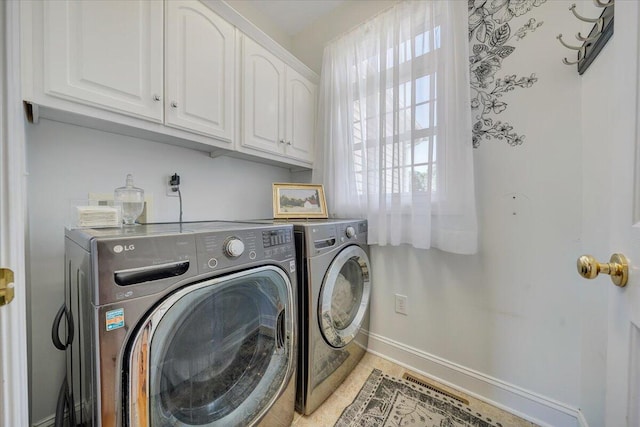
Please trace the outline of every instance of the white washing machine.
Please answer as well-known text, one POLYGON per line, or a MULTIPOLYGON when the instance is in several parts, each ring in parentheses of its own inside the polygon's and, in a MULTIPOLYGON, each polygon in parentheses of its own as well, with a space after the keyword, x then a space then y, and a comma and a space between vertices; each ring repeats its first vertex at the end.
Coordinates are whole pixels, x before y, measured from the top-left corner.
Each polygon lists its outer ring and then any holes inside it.
POLYGON ((296 245, 296 258, 298 265, 299 352, 296 400, 296 411, 305 414, 311 414, 337 389, 366 352, 368 341, 369 319, 369 303, 371 292, 371 269, 367 239, 367 220, 330 219, 293 222, 296 245))
POLYGON ((82 426, 110 427, 272 426, 290 426, 294 413, 297 336, 295 254, 292 226, 220 222, 139 225, 112 230, 67 230, 65 303, 67 307, 67 382, 70 388, 71 408, 78 408, 77 421, 82 426))

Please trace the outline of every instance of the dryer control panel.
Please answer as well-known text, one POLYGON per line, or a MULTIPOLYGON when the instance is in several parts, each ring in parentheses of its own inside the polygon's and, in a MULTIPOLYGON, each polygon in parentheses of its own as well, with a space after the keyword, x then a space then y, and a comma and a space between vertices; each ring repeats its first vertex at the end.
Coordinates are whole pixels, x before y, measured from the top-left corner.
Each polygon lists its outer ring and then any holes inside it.
POLYGON ((300 224, 297 228, 301 230, 306 229, 306 239, 307 253, 311 255, 318 255, 334 249, 348 243, 353 244, 367 245, 367 238, 368 224, 366 220, 330 220, 323 223, 318 223, 300 224))
POLYGON ((359 221, 361 222, 345 223, 340 223, 336 224, 338 231, 338 235, 340 236, 341 242, 348 240, 357 240, 360 235, 367 233, 367 225, 368 225, 366 221, 359 221))

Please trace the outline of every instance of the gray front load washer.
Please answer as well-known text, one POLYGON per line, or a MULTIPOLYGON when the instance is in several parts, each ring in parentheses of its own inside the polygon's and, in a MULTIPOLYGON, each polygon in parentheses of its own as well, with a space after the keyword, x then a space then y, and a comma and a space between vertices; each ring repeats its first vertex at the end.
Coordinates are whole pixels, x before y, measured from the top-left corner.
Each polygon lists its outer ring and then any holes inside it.
POLYGON ((369 319, 369 304, 371 292, 371 267, 367 242, 367 220, 331 219, 330 220, 293 221, 296 244, 296 257, 298 262, 300 347, 296 399, 296 411, 305 414, 312 413, 338 388, 366 352, 368 341, 369 319))
POLYGON ((66 231, 65 298, 70 345, 67 349, 67 381, 71 388, 72 406, 77 408, 79 425, 100 427, 289 426, 293 419, 295 399, 295 376, 297 345, 296 280, 293 229, 291 225, 262 225, 227 222, 200 222, 196 223, 139 225, 114 229, 66 231))

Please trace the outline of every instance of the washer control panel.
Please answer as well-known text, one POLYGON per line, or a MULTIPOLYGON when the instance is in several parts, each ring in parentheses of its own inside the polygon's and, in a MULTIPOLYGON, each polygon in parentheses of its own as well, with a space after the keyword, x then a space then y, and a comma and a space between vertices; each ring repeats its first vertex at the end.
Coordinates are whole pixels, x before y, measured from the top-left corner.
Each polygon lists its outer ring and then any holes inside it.
POLYGON ((293 256, 293 234, 291 228, 277 228, 279 229, 266 230, 262 232, 262 241, 264 249, 265 258, 281 259, 293 256))
POLYGON ((190 223, 145 224, 131 229, 65 229, 65 249, 75 258, 91 257, 91 263, 97 267, 96 275, 98 280, 89 282, 91 302, 97 306, 158 293, 179 283, 198 276, 239 270, 264 264, 277 264, 290 273, 296 272, 293 232, 293 224, 266 224, 254 222, 203 221, 190 223))
POLYGON ((291 230, 289 229, 275 229, 273 230, 263 231, 262 236, 263 240, 263 244, 265 248, 291 243, 292 239, 291 230))
POLYGON ((225 241, 223 246, 223 250, 226 255, 231 258, 236 258, 240 256, 244 253, 245 247, 244 243, 239 238, 235 237, 230 237, 225 241))
POLYGON ((252 229, 235 230, 231 232, 217 232, 203 233, 196 235, 196 244, 198 256, 198 273, 204 273, 216 271, 246 263, 250 263, 265 260, 281 261, 295 257, 293 238, 293 230, 291 226, 280 226, 276 227, 263 227, 252 229))

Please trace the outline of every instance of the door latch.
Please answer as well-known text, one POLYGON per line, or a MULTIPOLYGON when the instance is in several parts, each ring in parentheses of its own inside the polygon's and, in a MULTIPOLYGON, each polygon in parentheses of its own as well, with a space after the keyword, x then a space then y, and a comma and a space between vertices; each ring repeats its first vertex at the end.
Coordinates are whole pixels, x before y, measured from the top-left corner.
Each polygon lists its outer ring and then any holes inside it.
POLYGON ((9 304, 14 298, 14 272, 10 269, 4 268, 0 268, 0 307, 9 304))

